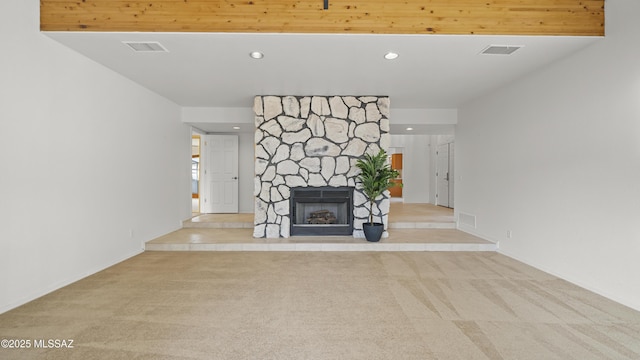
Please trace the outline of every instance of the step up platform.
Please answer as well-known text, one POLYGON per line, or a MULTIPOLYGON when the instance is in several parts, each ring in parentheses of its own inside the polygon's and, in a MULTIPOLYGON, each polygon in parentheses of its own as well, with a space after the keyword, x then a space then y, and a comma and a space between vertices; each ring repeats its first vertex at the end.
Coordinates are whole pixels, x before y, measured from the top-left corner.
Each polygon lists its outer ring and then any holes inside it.
POLYGON ((146 243, 145 250, 150 251, 496 251, 498 245, 454 229, 398 229, 390 232, 390 236, 375 243, 368 242, 364 239, 347 236, 298 236, 272 239, 252 237, 252 229, 235 229, 223 228, 217 229, 195 228, 181 229, 146 243))
POLYGON ((268 239, 264 238, 253 238, 253 213, 227 214, 200 214, 183 222, 183 228, 145 243, 145 251, 496 251, 499 245, 458 230, 457 231, 452 210, 427 204, 392 204, 389 221, 389 236, 375 243, 368 242, 364 239, 350 236, 294 236, 287 238, 268 239))

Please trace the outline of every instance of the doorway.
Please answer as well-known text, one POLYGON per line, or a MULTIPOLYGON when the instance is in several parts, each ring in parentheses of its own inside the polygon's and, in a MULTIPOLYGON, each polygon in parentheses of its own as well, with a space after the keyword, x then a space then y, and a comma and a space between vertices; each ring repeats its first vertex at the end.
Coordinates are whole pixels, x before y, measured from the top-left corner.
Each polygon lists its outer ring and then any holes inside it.
POLYGON ((403 148, 395 147, 390 147, 389 150, 388 161, 392 169, 398 171, 399 175, 396 179, 392 179, 391 182, 397 184, 389 189, 391 200, 397 202, 403 202, 403 179, 402 175, 403 169, 403 148))
POLYGON ((200 135, 192 134, 191 149, 192 158, 191 165, 191 187, 192 209, 192 213, 200 213, 200 198, 199 194, 200 190, 200 145, 201 139, 200 135))
POLYGON ((219 135, 207 134, 202 137, 201 168, 200 173, 202 177, 200 184, 200 208, 203 213, 238 213, 238 135, 219 135))
POLYGON ((454 188, 453 181, 454 177, 453 175, 454 143, 447 143, 438 145, 436 155, 437 159, 436 164, 436 205, 450 208, 454 208, 454 188))

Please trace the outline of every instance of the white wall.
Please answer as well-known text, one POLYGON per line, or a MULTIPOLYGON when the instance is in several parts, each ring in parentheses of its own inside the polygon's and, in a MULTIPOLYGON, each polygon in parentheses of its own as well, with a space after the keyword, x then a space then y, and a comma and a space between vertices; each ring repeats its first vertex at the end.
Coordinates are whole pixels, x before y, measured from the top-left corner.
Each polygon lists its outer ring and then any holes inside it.
POLYGON ((460 109, 456 134, 456 211, 477 215, 477 228, 468 230, 499 243, 501 252, 640 310, 640 139, 640 21, 640 2, 633 0, 619 0, 606 2, 606 38, 564 60, 542 69, 504 88, 475 100, 460 109), (513 231, 512 238, 506 238, 507 229, 513 231))
POLYGON ((457 109, 417 109, 395 108, 393 106, 393 99, 391 99, 391 119, 393 124, 416 124, 420 125, 429 124, 453 125, 457 123, 457 109))
POLYGON ((0 41, 2 48, 0 59, 0 218, 0 313, 5 311, 141 252, 144 242, 180 227, 180 221, 190 215, 190 129, 180 122, 180 110, 178 106, 74 52, 39 33, 39 1, 5 0, 0 3, 0 41))
POLYGON ((403 148, 403 169, 402 173, 403 179, 403 201, 406 203, 429 203, 430 175, 430 169, 431 165, 429 156, 430 142, 430 136, 426 135, 391 135, 390 147, 399 147, 403 148))
POLYGON ((212 123, 230 123, 239 124, 248 123, 255 127, 255 115, 252 107, 237 108, 207 107, 182 107, 181 112, 182 122, 193 124, 194 126, 203 125, 204 129, 212 123))
POLYGON ((254 213, 255 198, 253 192, 254 187, 255 163, 255 144, 254 133, 239 133, 239 213, 254 213))

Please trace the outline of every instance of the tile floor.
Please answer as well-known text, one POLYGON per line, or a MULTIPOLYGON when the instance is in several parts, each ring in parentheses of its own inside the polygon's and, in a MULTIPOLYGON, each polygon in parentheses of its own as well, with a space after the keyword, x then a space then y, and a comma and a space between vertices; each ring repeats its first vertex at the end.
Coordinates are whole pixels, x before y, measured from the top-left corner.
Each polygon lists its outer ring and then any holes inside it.
POLYGON ((456 225, 453 210, 428 204, 407 204, 399 202, 392 202, 389 219, 389 236, 378 243, 369 243, 363 239, 350 236, 299 236, 275 239, 253 238, 253 213, 227 214, 195 214, 193 218, 184 222, 184 228, 148 242, 144 250, 151 251, 495 251, 498 245, 455 229, 456 225))

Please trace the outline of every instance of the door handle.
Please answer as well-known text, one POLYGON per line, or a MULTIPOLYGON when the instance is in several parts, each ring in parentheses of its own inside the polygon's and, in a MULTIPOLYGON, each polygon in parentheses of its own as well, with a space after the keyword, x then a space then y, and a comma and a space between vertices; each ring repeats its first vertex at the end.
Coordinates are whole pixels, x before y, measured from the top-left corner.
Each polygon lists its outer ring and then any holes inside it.
POLYGON ((237 175, 236 177, 232 177, 233 180, 237 180, 238 179, 237 175))

